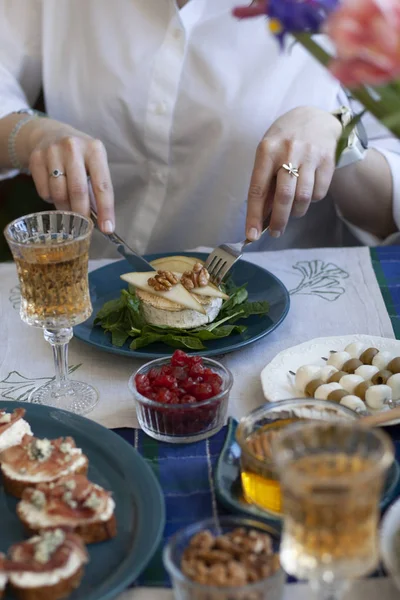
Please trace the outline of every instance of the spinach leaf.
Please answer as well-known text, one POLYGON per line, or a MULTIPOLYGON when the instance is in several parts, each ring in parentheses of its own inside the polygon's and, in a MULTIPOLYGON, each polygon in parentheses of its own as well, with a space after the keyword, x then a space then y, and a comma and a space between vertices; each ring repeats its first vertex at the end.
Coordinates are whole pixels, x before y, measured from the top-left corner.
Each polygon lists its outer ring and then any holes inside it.
POLYGON ((197 337, 185 334, 183 330, 181 335, 173 334, 168 334, 161 340, 165 343, 176 348, 186 348, 192 350, 201 350, 205 348, 205 347, 201 340, 197 337))
POLYGON ((160 334, 154 334, 148 333, 150 334, 141 335, 133 339, 130 345, 130 349, 135 350, 139 349, 153 343, 160 341, 164 341, 163 338, 167 336, 160 334))
POLYGON ((112 331, 112 344, 117 347, 122 347, 130 336, 126 331, 127 330, 116 329, 112 331))

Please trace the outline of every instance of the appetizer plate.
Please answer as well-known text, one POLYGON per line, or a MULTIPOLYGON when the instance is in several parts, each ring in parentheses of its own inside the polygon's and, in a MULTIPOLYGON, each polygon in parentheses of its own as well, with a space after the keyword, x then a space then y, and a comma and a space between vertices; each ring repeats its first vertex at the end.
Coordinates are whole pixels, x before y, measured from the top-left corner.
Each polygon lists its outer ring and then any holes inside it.
MULTIPOLYGON (((85 571, 85 575, 79 588, 69 596, 70 600, 108 600, 120 593, 136 579, 148 564, 160 543, 165 521, 164 499, 158 483, 153 473, 142 457, 126 442, 120 436, 85 418, 63 411, 44 406, 24 403, 0 401, 0 410, 17 408, 21 407, 26 409, 25 419, 30 423, 34 436, 53 438, 64 436, 72 436, 88 457, 90 462, 88 478, 108 490, 112 490, 116 505, 116 513, 118 533, 115 539, 98 544, 93 544, 88 547, 90 559, 85 571)), ((0 539, 0 551, 6 551, 10 545, 23 540, 25 536, 15 511, 17 500, 5 494, 4 489, 0 486, 0 512, 1 516, 0 539)), ((11 599, 12 595, 8 594, 4 598, 11 599)))
MULTIPOLYGON (((310 364, 321 366, 326 364, 322 357, 328 357, 331 350, 336 351, 342 351, 349 344, 353 342, 360 342, 369 347, 375 347, 383 351, 389 351, 395 356, 400 356, 400 341, 394 339, 358 334, 339 336, 313 339, 309 341, 280 352, 261 372, 261 381, 264 395, 267 401, 274 402, 286 399, 305 397, 296 388, 294 384, 294 378, 288 371, 296 372, 300 366, 310 364)), ((400 420, 395 420, 384 425, 392 425, 400 422, 400 420)), ((371 414, 382 411, 368 409, 371 414)), ((385 407, 381 410, 388 410, 389 407, 385 407)))
MULTIPOLYGON (((203 356, 210 356, 228 353, 239 349, 258 340, 267 335, 277 328, 285 318, 289 310, 290 304, 289 294, 282 282, 269 272, 259 266, 240 259, 234 266, 232 270, 232 277, 235 284, 240 286, 246 283, 250 301, 268 301, 270 306, 269 312, 265 317, 253 316, 243 321, 248 327, 244 334, 236 334, 223 339, 204 342, 207 348, 199 353, 203 356)), ((175 349, 159 342, 136 351, 130 350, 128 341, 121 349, 111 344, 111 336, 99 327, 94 327, 93 323, 96 315, 105 302, 118 297, 122 288, 128 287, 120 278, 121 274, 129 272, 132 268, 127 261, 123 260, 100 268, 90 273, 89 278, 93 311, 91 318, 74 329, 75 337, 89 344, 107 352, 133 357, 139 357, 144 359, 159 358, 171 355, 175 349)), ((148 261, 167 256, 173 256, 177 253, 169 253, 145 256, 148 261)), ((208 255, 204 253, 179 253, 179 254, 198 258, 205 260, 208 255)))
MULTIPOLYGON (((249 503, 244 499, 243 494, 240 475, 240 457, 241 451, 240 447, 236 441, 235 435, 238 424, 236 420, 230 418, 228 424, 226 440, 218 461, 215 474, 215 487, 218 500, 231 512, 249 516, 262 520, 279 528, 282 521, 279 515, 265 511, 258 507, 249 503)), ((400 494, 400 466, 396 459, 389 471, 386 481, 380 504, 381 512, 400 494)), ((400 543, 400 505, 398 509, 399 515, 399 545, 400 543)), ((400 558, 399 560, 399 582, 400 580, 400 558)))

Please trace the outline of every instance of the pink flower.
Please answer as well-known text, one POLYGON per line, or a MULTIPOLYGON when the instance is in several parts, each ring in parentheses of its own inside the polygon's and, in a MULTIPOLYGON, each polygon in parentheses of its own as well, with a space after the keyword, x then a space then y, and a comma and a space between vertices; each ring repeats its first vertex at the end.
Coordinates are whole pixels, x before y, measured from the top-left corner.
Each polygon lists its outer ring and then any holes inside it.
POLYGON ((256 17, 261 15, 265 15, 267 11, 267 0, 253 0, 250 5, 237 7, 233 9, 233 15, 238 18, 247 18, 256 17))
POLYGON ((400 0, 343 0, 342 6, 330 16, 327 23, 326 31, 337 47, 337 58, 331 63, 331 71, 345 86, 354 87, 361 85, 381 85, 400 76, 400 0))

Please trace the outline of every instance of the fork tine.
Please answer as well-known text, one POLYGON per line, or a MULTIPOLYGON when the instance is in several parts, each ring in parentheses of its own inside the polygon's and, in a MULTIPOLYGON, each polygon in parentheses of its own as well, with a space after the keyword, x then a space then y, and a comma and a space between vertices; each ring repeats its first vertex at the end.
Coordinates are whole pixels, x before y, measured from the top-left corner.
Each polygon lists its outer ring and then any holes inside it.
POLYGON ((223 277, 222 272, 226 273, 227 269, 226 267, 227 265, 227 261, 223 260, 222 259, 218 265, 218 268, 214 269, 213 272, 212 276, 216 283, 220 283, 223 277))
POLYGON ((234 259, 230 262, 226 261, 223 266, 219 272, 217 276, 218 285, 221 283, 228 272, 237 259, 234 259))

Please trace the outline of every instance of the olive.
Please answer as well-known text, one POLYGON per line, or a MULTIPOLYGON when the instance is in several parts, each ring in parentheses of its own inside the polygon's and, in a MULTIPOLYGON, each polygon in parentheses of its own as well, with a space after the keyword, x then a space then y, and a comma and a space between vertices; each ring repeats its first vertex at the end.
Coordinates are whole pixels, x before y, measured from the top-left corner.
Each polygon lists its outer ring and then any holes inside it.
POLYGON ((340 379, 345 375, 348 374, 345 372, 340 370, 332 374, 327 381, 327 383, 339 383, 340 379))
POLYGON ((376 354, 378 354, 379 350, 371 347, 364 351, 360 356, 360 361, 364 364, 372 365, 372 361, 376 354))
POLYGON ((349 395, 349 393, 343 389, 337 389, 329 393, 327 399, 330 401, 338 403, 342 400, 342 398, 349 395))
POLYGON ((387 370, 380 370, 371 378, 371 382, 375 385, 387 384, 386 383, 389 378, 390 378, 393 373, 391 371, 387 370))
POLYGON ((393 373, 400 373, 400 357, 395 357, 397 358, 392 359, 387 366, 387 369, 393 373))
POLYGON ((349 359, 351 360, 346 361, 342 367, 342 371, 347 372, 345 373, 352 374, 359 367, 363 365, 363 364, 360 359, 355 358, 349 359))
POLYGON ((324 381, 321 379, 314 379, 307 384, 305 388, 305 392, 307 397, 314 398, 314 395, 317 388, 324 384, 324 381))
POLYGON ((365 381, 359 384, 358 384, 354 390, 354 395, 358 396, 360 399, 364 401, 366 392, 373 384, 371 381, 365 381))

